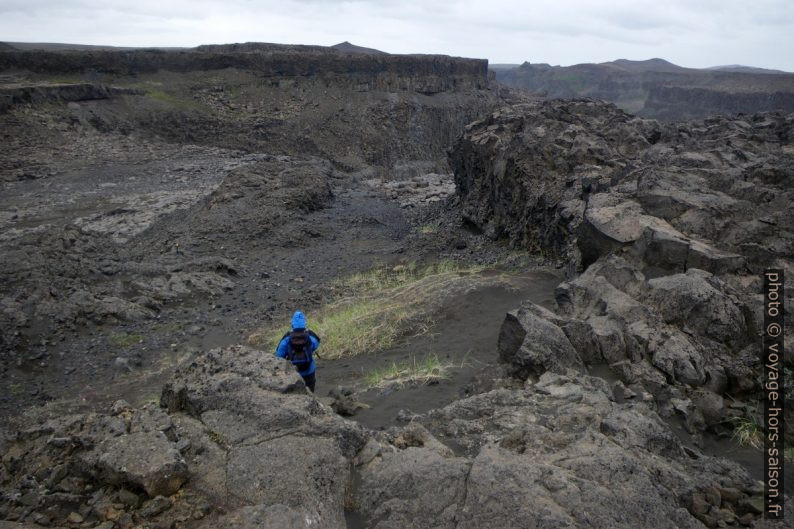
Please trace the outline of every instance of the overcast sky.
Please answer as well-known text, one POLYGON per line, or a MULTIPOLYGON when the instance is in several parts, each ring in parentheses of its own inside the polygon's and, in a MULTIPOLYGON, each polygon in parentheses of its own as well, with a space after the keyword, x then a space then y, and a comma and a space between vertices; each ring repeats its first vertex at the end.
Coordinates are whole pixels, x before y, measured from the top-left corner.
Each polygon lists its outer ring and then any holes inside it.
POLYGON ((57 42, 127 46, 194 46, 199 44, 255 41, 331 45, 345 40, 393 53, 438 53, 489 59, 493 63, 545 62, 566 65, 585 62, 602 62, 619 58, 638 59, 661 57, 686 67, 740 64, 794 71, 794 8, 790 0, 580 0, 533 1, 521 0, 371 0, 349 1, 325 0, 0 0, 0 41, 57 42))

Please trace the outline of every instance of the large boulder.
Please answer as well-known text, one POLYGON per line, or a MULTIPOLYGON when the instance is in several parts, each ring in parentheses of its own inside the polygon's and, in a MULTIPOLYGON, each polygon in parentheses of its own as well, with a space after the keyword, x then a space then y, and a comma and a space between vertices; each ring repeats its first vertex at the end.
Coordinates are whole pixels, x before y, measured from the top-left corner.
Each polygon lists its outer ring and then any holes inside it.
POLYGON ((161 397, 161 403, 171 411, 184 410, 199 416, 204 410, 228 406, 225 395, 239 390, 243 391, 247 388, 264 391, 282 393, 301 391, 305 387, 301 378, 287 362, 277 358, 271 353, 244 346, 237 345, 222 349, 215 349, 197 356, 181 367, 171 381, 164 386, 161 397))
POLYGON ((705 242, 692 239, 671 228, 647 226, 644 230, 641 237, 636 241, 635 246, 637 252, 648 266, 678 272, 683 272, 690 268, 697 268, 718 274, 735 272, 744 270, 746 262, 744 257, 739 254, 720 250, 705 242))
POLYGON ((686 273, 660 277, 647 281, 650 288, 649 304, 657 309, 666 323, 671 323, 682 329, 686 329, 735 347, 741 346, 756 337, 748 335, 748 328, 742 308, 737 297, 728 293, 728 286, 710 273, 691 267, 686 273))
POLYGON ((161 403, 170 413, 183 412, 199 420, 229 444, 263 442, 287 434, 301 433, 308 436, 330 437, 336 439, 345 457, 351 457, 366 443, 367 434, 359 424, 341 418, 329 407, 321 403, 306 390, 302 380, 289 362, 275 358, 274 354, 243 346, 232 346, 211 351, 187 362, 163 388, 161 403))
POLYGON ((603 255, 608 255, 617 249, 635 242, 641 237, 645 228, 652 227, 674 230, 665 220, 645 213, 641 205, 637 202, 617 193, 597 193, 589 197, 578 237, 578 246, 581 253, 584 265, 589 265, 603 255))
POLYGON ((553 313, 531 302, 525 302, 519 309, 507 313, 499 334, 498 347, 500 359, 508 364, 513 372, 518 376, 525 378, 530 375, 539 375, 549 370, 557 372, 565 372, 569 370, 580 371, 584 370, 584 364, 564 332, 553 320, 560 320, 553 313))
POLYGON ((466 480, 471 464, 464 458, 444 457, 430 447, 412 447, 393 452, 389 451, 377 457, 361 470, 361 479, 356 500, 359 512, 371 520, 378 520, 372 527, 376 529, 395 529, 412 526, 418 528, 456 529, 458 520, 456 516, 458 507, 465 497, 466 480))
POLYGON ((232 447, 229 453, 226 469, 228 493, 239 501, 256 505, 284 505, 303 519, 308 527, 343 529, 345 525, 343 504, 349 477, 349 465, 334 440, 320 437, 286 436, 266 442, 232 447))
POLYGON ((163 432, 138 432, 106 440, 97 447, 95 454, 95 463, 101 476, 108 483, 120 486, 128 485, 143 489, 151 498, 160 495, 168 496, 176 493, 189 476, 187 465, 174 444, 168 440, 163 432))

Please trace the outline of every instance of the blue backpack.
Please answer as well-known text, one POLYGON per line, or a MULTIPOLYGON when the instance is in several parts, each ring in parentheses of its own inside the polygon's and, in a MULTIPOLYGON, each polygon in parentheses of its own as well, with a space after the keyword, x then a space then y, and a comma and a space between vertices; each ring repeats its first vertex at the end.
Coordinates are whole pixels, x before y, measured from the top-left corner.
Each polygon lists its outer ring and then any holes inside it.
POLYGON ((314 337, 319 344, 320 338, 311 330, 304 329, 302 330, 293 330, 286 333, 281 339, 289 338, 289 346, 286 358, 292 362, 299 370, 306 370, 312 361, 311 337, 314 337))

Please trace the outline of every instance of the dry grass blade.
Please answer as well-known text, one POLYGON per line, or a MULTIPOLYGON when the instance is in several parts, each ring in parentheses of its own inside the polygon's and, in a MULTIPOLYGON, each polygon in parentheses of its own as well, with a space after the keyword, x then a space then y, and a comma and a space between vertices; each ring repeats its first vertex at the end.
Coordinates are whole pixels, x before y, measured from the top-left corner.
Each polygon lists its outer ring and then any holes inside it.
POLYGON ((400 364, 393 362, 388 366, 374 370, 366 374, 364 378, 365 385, 370 388, 389 386, 395 384, 401 386, 410 383, 416 383, 425 384, 447 378, 447 372, 453 366, 441 362, 436 355, 429 355, 422 362, 417 362, 416 358, 412 358, 410 362, 400 364))

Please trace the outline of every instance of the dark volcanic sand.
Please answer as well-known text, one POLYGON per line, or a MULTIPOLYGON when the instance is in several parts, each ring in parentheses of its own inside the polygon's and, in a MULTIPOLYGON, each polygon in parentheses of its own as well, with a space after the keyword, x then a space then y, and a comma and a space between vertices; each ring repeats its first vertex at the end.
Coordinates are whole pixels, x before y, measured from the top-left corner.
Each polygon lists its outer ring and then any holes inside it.
POLYGON ((444 363, 452 363, 449 377, 433 385, 411 385, 396 389, 372 389, 356 395, 356 399, 371 407, 357 412, 353 419, 371 428, 385 428, 394 424, 399 410, 420 414, 445 405, 458 398, 466 396, 466 387, 483 368, 497 364, 497 340, 501 324, 507 311, 517 308, 521 301, 528 299, 551 309, 555 287, 562 279, 557 273, 538 269, 510 279, 511 286, 488 285, 464 295, 451 298, 437 315, 429 334, 411 337, 388 351, 374 355, 319 363, 318 371, 318 394, 323 395, 336 386, 350 386, 360 382, 366 373, 391 364, 409 362, 415 357, 418 363, 434 353, 444 363))

